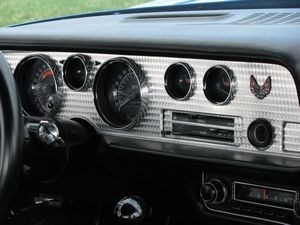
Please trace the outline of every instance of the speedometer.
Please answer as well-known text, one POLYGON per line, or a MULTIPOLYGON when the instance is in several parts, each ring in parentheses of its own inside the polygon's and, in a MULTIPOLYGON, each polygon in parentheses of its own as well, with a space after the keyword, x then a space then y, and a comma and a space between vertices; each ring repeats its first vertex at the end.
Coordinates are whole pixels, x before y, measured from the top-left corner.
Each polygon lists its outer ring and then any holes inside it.
POLYGON ((58 67, 54 61, 48 57, 44 55, 33 55, 22 60, 15 70, 15 76, 21 98, 23 109, 26 113, 32 116, 51 116, 55 114, 59 109, 62 102, 63 97, 62 82, 62 78, 60 73, 58 67))
POLYGON ((138 81, 133 73, 129 71, 127 71, 125 76, 120 80, 118 79, 115 84, 117 92, 117 95, 114 96, 114 103, 116 107, 116 111, 118 112, 122 112, 122 114, 125 118, 124 119, 128 120, 132 120, 135 116, 140 106, 140 97, 139 86, 138 81))
POLYGON ((96 76, 94 87, 94 98, 96 107, 103 121, 111 127, 119 129, 130 129, 140 120, 144 111, 147 102, 143 90, 146 86, 145 78, 139 66, 132 60, 125 58, 116 58, 105 63, 99 70, 96 76))

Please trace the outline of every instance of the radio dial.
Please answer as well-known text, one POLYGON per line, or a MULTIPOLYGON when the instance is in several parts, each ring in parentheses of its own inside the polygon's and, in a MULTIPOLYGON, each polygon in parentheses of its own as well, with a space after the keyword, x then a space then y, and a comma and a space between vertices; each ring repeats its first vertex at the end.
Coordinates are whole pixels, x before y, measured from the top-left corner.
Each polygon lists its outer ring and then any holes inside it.
POLYGON ((205 183, 204 183, 200 190, 200 195, 204 202, 209 203, 216 204, 220 204, 224 202, 226 200, 228 192, 226 187, 224 183, 221 181, 217 179, 213 179, 209 181, 205 183))

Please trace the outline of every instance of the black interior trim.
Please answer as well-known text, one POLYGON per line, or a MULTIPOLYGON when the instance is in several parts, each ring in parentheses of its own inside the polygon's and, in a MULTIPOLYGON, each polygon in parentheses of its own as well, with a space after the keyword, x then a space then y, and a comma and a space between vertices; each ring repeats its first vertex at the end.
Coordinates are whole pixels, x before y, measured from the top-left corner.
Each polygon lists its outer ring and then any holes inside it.
POLYGON ((21 172, 21 168, 23 144, 23 121, 20 102, 15 83, 10 69, 3 55, 0 53, 0 88, 1 92, 0 97, 0 127, 1 125, 0 134, 1 135, 0 142, 1 143, 0 150, 0 200, 1 204, 0 211, 0 224, 5 217, 8 210, 12 203, 12 200, 17 190, 17 186, 21 172))
POLYGON ((168 143, 164 143, 156 141, 148 141, 135 139, 116 137, 104 135, 104 139, 111 149, 121 151, 130 151, 154 155, 158 155, 162 157, 170 157, 174 159, 187 160, 194 162, 213 165, 215 166, 220 165, 224 165, 232 167, 238 167, 258 170, 259 169, 267 171, 272 171, 292 173, 300 173, 300 164, 299 160, 293 158, 289 158, 256 154, 244 152, 236 152, 219 149, 220 150, 206 148, 202 148, 191 146, 168 143))

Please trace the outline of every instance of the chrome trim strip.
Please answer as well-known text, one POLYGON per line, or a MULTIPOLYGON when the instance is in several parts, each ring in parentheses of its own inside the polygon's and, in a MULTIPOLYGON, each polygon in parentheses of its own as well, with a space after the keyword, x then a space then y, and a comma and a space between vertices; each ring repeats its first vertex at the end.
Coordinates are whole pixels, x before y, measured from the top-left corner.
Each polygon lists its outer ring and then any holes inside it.
POLYGON ((224 126, 217 125, 213 125, 202 123, 185 122, 185 121, 170 120, 167 122, 172 122, 174 124, 178 124, 189 125, 202 127, 209 128, 221 129, 226 130, 235 131, 235 128, 234 127, 224 126))

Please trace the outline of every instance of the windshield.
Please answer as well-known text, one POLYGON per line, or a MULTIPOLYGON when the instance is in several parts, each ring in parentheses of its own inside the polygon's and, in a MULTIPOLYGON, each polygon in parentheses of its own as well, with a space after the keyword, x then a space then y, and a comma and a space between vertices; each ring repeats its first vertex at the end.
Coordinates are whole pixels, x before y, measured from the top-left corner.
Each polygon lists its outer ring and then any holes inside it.
POLYGON ((0 27, 31 21, 44 19, 54 17, 74 14, 91 12, 117 9, 126 8, 139 5, 145 3, 149 2, 149 0, 0 0, 0 27))

